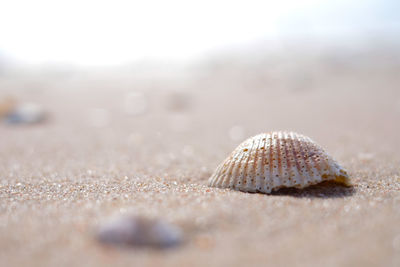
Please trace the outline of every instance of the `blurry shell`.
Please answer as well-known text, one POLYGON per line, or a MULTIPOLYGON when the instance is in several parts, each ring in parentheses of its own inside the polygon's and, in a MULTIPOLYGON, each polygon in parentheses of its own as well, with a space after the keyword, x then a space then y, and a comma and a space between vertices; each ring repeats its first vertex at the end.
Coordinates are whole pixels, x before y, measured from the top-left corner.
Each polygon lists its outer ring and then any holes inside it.
POLYGON ((182 233, 179 228, 164 221, 130 215, 116 218, 101 226, 97 234, 97 237, 99 241, 105 244, 119 246, 153 247, 154 248, 166 248, 178 245, 182 242, 182 233))
POLYGON ((248 139, 238 146, 226 160, 220 164, 209 180, 209 185, 213 187, 228 188, 248 192, 258 192, 269 193, 284 187, 289 187, 302 188, 325 181, 334 181, 348 185, 350 184, 348 176, 345 170, 340 166, 318 145, 309 138, 305 136, 292 132, 272 132, 255 136, 248 139))
POLYGON ((32 124, 42 122, 46 119, 46 113, 43 108, 43 107, 38 104, 32 103, 27 103, 16 106, 12 111, 11 111, 7 114, 6 118, 6 122, 10 124, 32 124))
POLYGON ((14 109, 16 105, 16 101, 11 96, 1 97, 0 95, 0 118, 8 114, 14 109))

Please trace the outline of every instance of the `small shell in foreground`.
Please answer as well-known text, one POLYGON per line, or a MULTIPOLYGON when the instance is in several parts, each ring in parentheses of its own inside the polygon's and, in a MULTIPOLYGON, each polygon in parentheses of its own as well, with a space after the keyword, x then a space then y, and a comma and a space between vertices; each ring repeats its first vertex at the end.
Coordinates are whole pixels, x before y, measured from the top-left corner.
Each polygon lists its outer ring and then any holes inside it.
POLYGON ((246 140, 236 148, 228 158, 219 165, 209 180, 209 186, 223 188, 231 188, 240 191, 270 193, 284 187, 290 187, 301 188, 320 183, 324 181, 333 181, 341 183, 345 185, 349 185, 350 181, 346 171, 335 161, 318 145, 308 137, 292 132, 273 132, 271 133, 260 134, 246 140))
POLYGON ((116 218, 101 226, 97 234, 97 239, 102 243, 110 245, 121 246, 167 248, 179 245, 182 241, 183 236, 181 230, 177 227, 166 222, 159 220, 151 219, 129 215, 116 218))

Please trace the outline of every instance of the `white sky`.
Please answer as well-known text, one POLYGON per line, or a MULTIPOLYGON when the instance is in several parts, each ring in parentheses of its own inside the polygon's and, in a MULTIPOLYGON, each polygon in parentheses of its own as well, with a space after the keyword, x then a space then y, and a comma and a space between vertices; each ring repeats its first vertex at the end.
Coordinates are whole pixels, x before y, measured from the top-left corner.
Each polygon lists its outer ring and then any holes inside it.
POLYGON ((304 33, 318 35, 341 33, 352 34, 360 29, 368 30, 381 27, 397 29, 399 20, 393 19, 400 13, 393 10, 396 1, 353 0, 349 1, 339 0, 274 0, 268 1, 242 0, 238 1, 230 0, 203 0, 199 1, 157 0, 128 1, 74 0, 63 1, 49 0, 2 0, 0 4, 0 52, 14 59, 27 63, 42 63, 55 62, 85 65, 97 65, 120 64, 136 60, 156 59, 163 60, 182 60, 191 59, 211 50, 231 45, 238 45, 264 39, 278 39, 286 35, 304 33))

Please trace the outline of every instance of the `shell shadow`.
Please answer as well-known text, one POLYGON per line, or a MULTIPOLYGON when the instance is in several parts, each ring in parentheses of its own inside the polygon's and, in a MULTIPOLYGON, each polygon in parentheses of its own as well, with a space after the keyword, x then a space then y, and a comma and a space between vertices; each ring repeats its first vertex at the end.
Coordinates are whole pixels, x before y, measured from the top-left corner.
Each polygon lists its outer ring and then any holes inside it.
POLYGON ((301 198, 340 198, 349 197, 355 194, 356 190, 354 186, 346 186, 341 183, 331 181, 323 182, 319 184, 310 186, 303 189, 289 188, 282 188, 274 192, 270 193, 270 195, 283 196, 289 196, 301 198))

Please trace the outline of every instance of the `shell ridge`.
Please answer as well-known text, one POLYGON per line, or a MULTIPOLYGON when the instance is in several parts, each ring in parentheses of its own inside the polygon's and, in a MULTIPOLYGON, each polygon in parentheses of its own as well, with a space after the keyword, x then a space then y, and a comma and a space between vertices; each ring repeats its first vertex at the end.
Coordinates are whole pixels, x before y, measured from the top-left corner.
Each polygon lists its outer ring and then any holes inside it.
MULTIPOLYGON (((313 145, 309 147, 312 147, 312 155, 313 156, 309 157, 312 164, 311 163, 312 169, 316 172, 314 173, 319 174, 320 172, 319 170, 321 169, 319 164, 315 156, 314 155, 320 154, 322 150, 322 147, 320 150, 318 146, 314 146, 314 144, 315 143, 310 143, 313 144, 313 145)), ((317 177, 320 178, 322 177, 317 177)))
MULTIPOLYGON (((236 182, 238 178, 238 172, 239 172, 241 167, 241 163, 245 155, 244 153, 241 153, 240 158, 239 156, 236 162, 235 160, 234 167, 231 171, 231 178, 229 184, 229 188, 235 188, 236 182)), ((238 149, 238 154, 239 154, 241 149, 242 148, 238 149)))
POLYGON ((255 188, 256 169, 257 164, 258 160, 258 155, 262 138, 260 138, 262 137, 258 138, 258 142, 256 146, 254 158, 252 166, 248 172, 247 179, 246 187, 252 189, 250 188, 255 188))
POLYGON ((297 142, 294 140, 296 140, 296 136, 295 133, 291 132, 290 135, 291 135, 291 139, 290 139, 292 147, 292 151, 293 157, 296 167, 298 175, 299 180, 300 178, 300 183, 303 184, 304 184, 305 180, 305 176, 304 178, 302 171, 301 173, 301 168, 296 155, 298 151, 297 142))
POLYGON ((283 172, 282 171, 282 154, 281 143, 282 139, 281 132, 278 132, 277 135, 277 143, 276 148, 277 146, 277 156, 276 158, 277 162, 277 166, 278 176, 274 177, 274 179, 277 179, 277 177, 282 177, 283 172))
POLYGON ((222 170, 221 176, 220 174, 220 178, 218 182, 218 183, 220 186, 224 186, 225 180, 228 179, 229 179, 229 174, 232 162, 232 157, 229 157, 223 164, 223 166, 228 165, 227 166, 226 168, 222 167, 220 171, 221 172, 222 170), (225 173, 224 171, 225 169, 225 173))
POLYGON ((215 183, 220 187, 224 186, 223 185, 223 183, 224 179, 228 176, 227 170, 228 171, 227 167, 225 166, 229 166, 229 164, 231 160, 231 158, 229 158, 223 162, 221 168, 218 172, 218 179, 216 179, 215 183))
POLYGON ((276 155, 276 140, 273 133, 271 137, 272 138, 270 152, 271 150, 270 167, 270 175, 271 187, 275 187, 276 186, 274 176, 275 178, 276 172, 276 167, 275 163, 276 155))
POLYGON ((308 174, 307 176, 310 177, 311 182, 314 183, 319 180, 318 177, 318 175, 314 175, 314 174, 311 170, 311 169, 307 160, 309 157, 308 158, 309 152, 309 144, 308 140, 307 143, 304 141, 306 141, 301 134, 298 139, 298 140, 300 147, 302 158, 305 165, 304 165, 308 174), (306 144, 308 145, 306 147, 305 143, 306 144))
POLYGON ((228 173, 226 178, 227 180, 227 187, 232 188, 233 188, 233 184, 232 180, 236 177, 234 176, 237 165, 236 164, 236 160, 235 160, 230 164, 228 173))
POLYGON ((274 147, 273 132, 270 137, 270 141, 269 158, 269 177, 271 185, 271 189, 272 188, 274 187, 273 174, 273 158, 274 154, 273 147, 274 147))
POLYGON ((252 138, 252 144, 250 148, 247 152, 248 152, 248 155, 246 159, 244 160, 246 161, 244 165, 244 167, 242 171, 241 177, 241 181, 240 181, 242 185, 247 187, 247 182, 248 178, 246 174, 247 174, 248 168, 248 164, 250 160, 252 151, 253 151, 255 142, 254 138, 252 138), (246 182, 243 181, 246 180, 246 182))
POLYGON ((244 142, 232 152, 230 157, 231 161, 231 165, 230 163, 229 168, 227 171, 227 174, 224 180, 221 185, 224 187, 234 188, 235 186, 235 179, 237 175, 237 171, 241 166, 241 162, 244 156, 244 155, 241 150, 244 145, 244 148, 247 144, 244 142))
POLYGON ((318 167, 317 169, 319 173, 320 173, 323 168, 323 163, 324 161, 329 162, 330 158, 331 158, 320 145, 313 140, 311 138, 307 137, 307 141, 313 144, 315 154, 318 154, 319 157, 321 154, 325 156, 321 158, 319 163, 317 163, 318 167))
POLYGON ((242 160, 244 156, 244 154, 242 153, 235 162, 233 168, 232 166, 231 174, 231 178, 229 182, 229 188, 235 188, 236 181, 238 177, 238 172, 240 169, 242 160))
POLYGON ((264 166, 263 166, 265 158, 266 144, 266 134, 263 134, 262 137, 262 147, 260 148, 261 150, 261 156, 259 161, 257 161, 257 167, 256 186, 256 190, 260 192, 263 187, 263 179, 265 182, 264 171, 264 166))
POLYGON ((221 182, 221 186, 225 186, 229 180, 232 174, 232 171, 235 166, 236 160, 235 160, 238 154, 238 153, 234 151, 234 153, 232 153, 229 159, 228 167, 226 171, 226 175, 224 176, 221 182))
POLYGON ((219 180, 220 180, 221 176, 221 172, 226 161, 225 161, 221 163, 217 168, 215 172, 211 178, 210 184, 215 185, 213 186, 217 185, 219 180))
POLYGON ((280 188, 282 184, 280 180, 279 165, 279 147, 278 132, 274 132, 273 138, 274 142, 274 147, 275 149, 273 151, 273 172, 272 179, 274 187, 279 188, 280 188))
POLYGON ((288 180, 287 183, 289 184, 293 184, 293 180, 291 179, 289 171, 291 168, 290 158, 288 150, 288 143, 287 145, 288 133, 286 132, 285 131, 283 140, 284 144, 284 149, 285 155, 284 159, 286 160, 286 167, 287 173, 286 175, 288 180))
POLYGON ((303 179, 300 173, 299 174, 299 169, 300 167, 296 159, 296 147, 293 140, 294 137, 293 132, 291 132, 287 135, 289 136, 290 148, 290 163, 292 167, 290 170, 291 171, 290 175, 293 175, 292 180, 293 178, 294 184, 298 184, 300 186, 302 183, 303 179))
POLYGON ((268 174, 268 179, 267 179, 270 189, 271 187, 271 191, 273 187, 274 187, 273 178, 273 159, 272 161, 273 155, 273 150, 272 152, 273 146, 273 139, 271 134, 269 137, 269 157, 268 161, 269 161, 268 165, 269 171, 267 174, 268 174))
POLYGON ((271 142, 270 135, 268 132, 265 137, 266 138, 265 143, 265 147, 263 164, 263 177, 262 175, 263 181, 263 188, 264 192, 270 192, 271 185, 270 176, 270 163, 269 165, 270 157, 270 148, 272 144, 271 142))
POLYGON ((305 151, 303 147, 303 145, 301 141, 301 136, 297 134, 296 135, 296 143, 297 143, 300 155, 300 157, 298 157, 300 165, 301 165, 302 173, 306 181, 306 184, 310 184, 314 182, 314 180, 312 176, 310 176, 310 172, 307 164, 305 160, 305 151))

